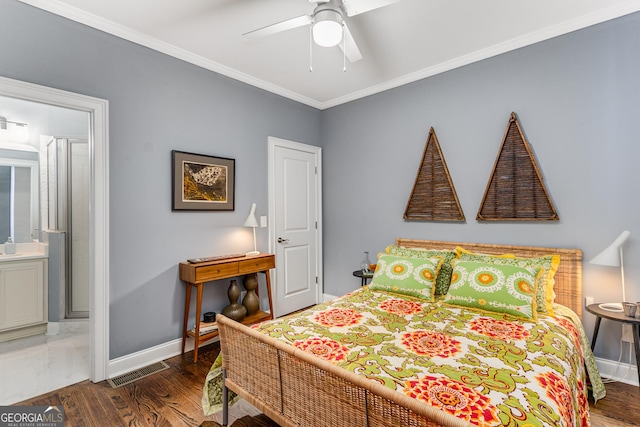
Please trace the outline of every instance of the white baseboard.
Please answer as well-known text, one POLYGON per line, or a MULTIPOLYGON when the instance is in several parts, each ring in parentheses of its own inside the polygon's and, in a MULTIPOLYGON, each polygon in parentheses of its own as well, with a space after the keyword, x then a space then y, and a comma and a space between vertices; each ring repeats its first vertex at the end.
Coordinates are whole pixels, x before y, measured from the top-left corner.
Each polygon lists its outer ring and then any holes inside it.
MULTIPOLYGON (((182 339, 181 338, 169 342, 114 359, 109 361, 108 367, 107 378, 112 378, 144 367, 152 364, 181 354, 182 339)), ((186 343, 185 352, 193 350, 194 340, 189 337, 186 343)), ((199 347, 218 341, 220 339, 216 336, 214 339, 201 343, 199 347)))
POLYGON ((596 358, 596 363, 599 371, 604 380, 605 378, 632 385, 638 386, 638 372, 635 365, 631 364, 621 363, 618 362, 600 358, 596 358))

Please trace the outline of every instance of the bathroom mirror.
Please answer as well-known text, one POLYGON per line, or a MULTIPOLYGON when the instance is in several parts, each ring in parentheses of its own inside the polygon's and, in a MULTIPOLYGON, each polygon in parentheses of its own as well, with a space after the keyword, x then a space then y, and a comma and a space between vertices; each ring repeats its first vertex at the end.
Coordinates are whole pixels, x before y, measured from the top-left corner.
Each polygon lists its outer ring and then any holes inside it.
POLYGON ((0 243, 5 243, 10 235, 16 243, 31 242, 33 238, 38 238, 40 228, 39 199, 39 169, 38 152, 10 150, 0 148, 0 243))

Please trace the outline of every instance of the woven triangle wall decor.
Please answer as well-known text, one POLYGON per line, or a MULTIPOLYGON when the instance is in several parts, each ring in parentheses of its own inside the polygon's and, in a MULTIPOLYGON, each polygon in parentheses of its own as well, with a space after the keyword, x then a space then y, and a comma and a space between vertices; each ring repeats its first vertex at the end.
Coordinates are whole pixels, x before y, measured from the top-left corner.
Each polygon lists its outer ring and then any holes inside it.
POLYGON ((511 113, 510 119, 479 210, 476 219, 480 221, 529 221, 560 220, 543 182, 541 174, 530 147, 524 136, 520 125, 515 113, 511 113))
POLYGON ((421 162, 412 191, 405 210, 404 220, 441 221, 464 221, 464 215, 461 208, 435 132, 432 126, 427 140, 421 162))

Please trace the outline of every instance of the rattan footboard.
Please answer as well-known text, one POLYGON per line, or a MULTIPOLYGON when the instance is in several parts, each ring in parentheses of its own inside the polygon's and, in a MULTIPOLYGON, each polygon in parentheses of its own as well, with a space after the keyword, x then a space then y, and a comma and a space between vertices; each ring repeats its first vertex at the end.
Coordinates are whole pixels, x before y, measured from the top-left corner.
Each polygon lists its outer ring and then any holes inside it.
POLYGON ((216 320, 219 328, 225 385, 282 426, 363 426, 421 426, 470 427, 469 423, 421 402, 311 355, 220 315, 216 320))

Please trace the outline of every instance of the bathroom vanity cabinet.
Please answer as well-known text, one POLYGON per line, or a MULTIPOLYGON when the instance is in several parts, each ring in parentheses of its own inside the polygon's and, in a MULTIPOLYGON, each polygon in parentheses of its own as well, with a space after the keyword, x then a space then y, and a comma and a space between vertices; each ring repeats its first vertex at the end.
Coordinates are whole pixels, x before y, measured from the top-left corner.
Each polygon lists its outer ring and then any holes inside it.
POLYGON ((47 309, 48 305, 47 294, 47 276, 48 262, 47 258, 36 258, 34 259, 4 261, 0 262, 0 342, 8 340, 46 332, 47 326, 47 309))

